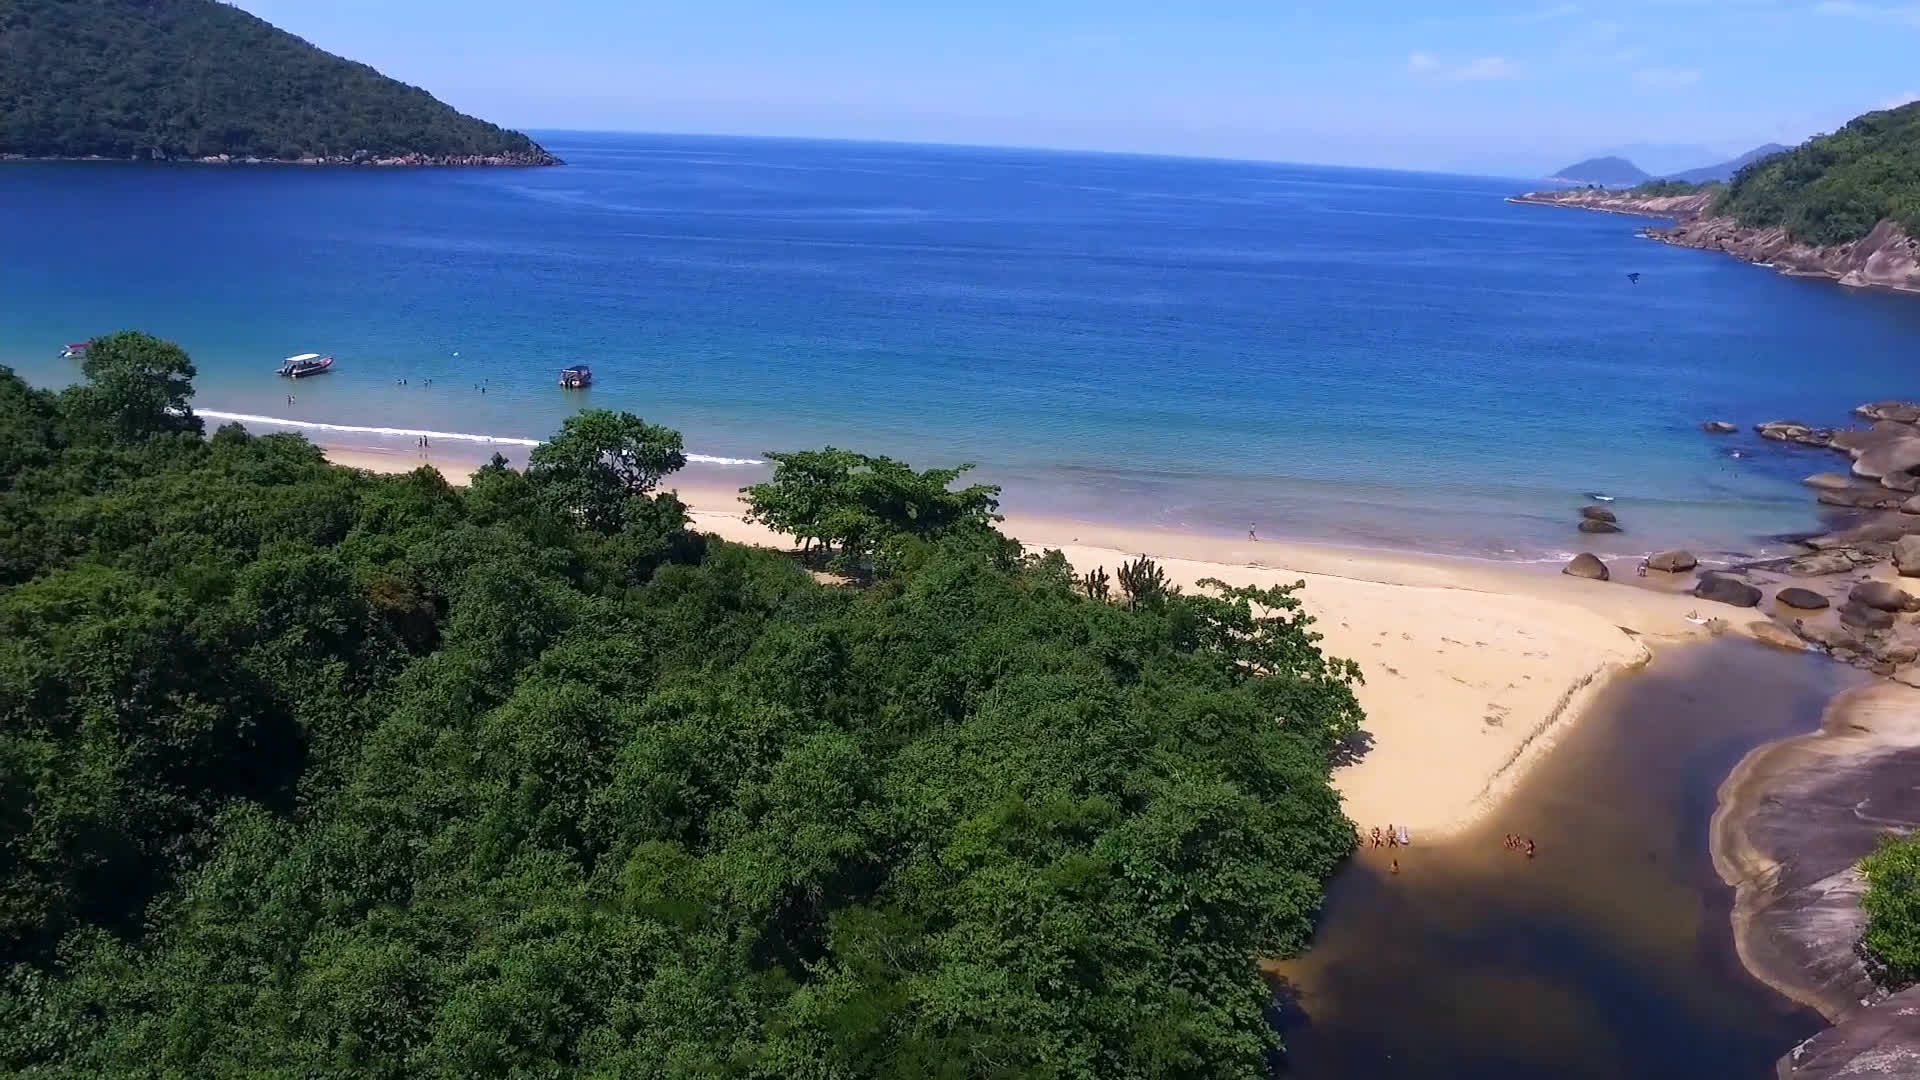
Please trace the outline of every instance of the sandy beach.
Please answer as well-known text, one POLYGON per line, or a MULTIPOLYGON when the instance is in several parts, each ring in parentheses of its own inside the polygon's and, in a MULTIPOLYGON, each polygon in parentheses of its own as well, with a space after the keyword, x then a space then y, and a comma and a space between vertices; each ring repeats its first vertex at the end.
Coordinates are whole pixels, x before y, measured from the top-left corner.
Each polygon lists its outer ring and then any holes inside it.
MULTIPOLYGON (((1302 597, 1330 654, 1358 661, 1367 681, 1357 690, 1374 743, 1359 761, 1336 772, 1335 783, 1356 823, 1406 825, 1414 834, 1432 837, 1459 831, 1482 818, 1554 744, 1608 680, 1649 660, 1649 645, 1704 636, 1707 631, 1685 619, 1702 602, 1649 587, 1582 580, 1558 574, 1556 568, 1113 526, 1022 515, 1008 517, 1001 528, 1033 549, 1058 548, 1081 571, 1146 555, 1160 561, 1172 581, 1192 590, 1202 578, 1262 586, 1304 582, 1302 597)), ((689 506, 696 527, 734 541, 780 548, 793 546, 787 538, 747 520, 734 487, 670 483, 689 506)), ((338 464, 384 472, 407 471, 423 463, 419 457, 328 449, 338 464)), ((441 464, 456 481, 464 479, 466 463, 441 464)))

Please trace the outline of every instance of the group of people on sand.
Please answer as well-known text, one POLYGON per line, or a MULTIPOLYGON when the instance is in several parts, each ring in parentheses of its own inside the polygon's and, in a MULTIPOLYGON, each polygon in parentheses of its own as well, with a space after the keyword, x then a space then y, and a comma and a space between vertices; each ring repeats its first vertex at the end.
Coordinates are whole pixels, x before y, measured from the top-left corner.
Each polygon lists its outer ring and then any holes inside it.
POLYGON ((1509 850, 1524 850, 1526 857, 1530 859, 1536 856, 1536 845, 1534 839, 1530 837, 1523 837, 1517 834, 1507 833, 1505 839, 1505 847, 1509 850))
MULTIPOLYGON (((1361 836, 1362 841, 1372 847, 1383 847, 1395 848, 1411 845, 1408 827, 1389 824, 1383 829, 1377 826, 1372 829, 1370 834, 1361 836)), ((1390 873, 1397 875, 1400 871, 1397 858, 1390 860, 1390 873)))

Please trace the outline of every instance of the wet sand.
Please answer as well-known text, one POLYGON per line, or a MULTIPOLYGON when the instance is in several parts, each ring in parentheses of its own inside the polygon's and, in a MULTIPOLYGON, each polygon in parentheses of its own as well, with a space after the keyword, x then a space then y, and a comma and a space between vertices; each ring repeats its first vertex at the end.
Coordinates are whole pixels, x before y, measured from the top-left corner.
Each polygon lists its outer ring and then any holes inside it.
POLYGON ((1309 954, 1272 968, 1280 980, 1276 1013, 1289 1047, 1290 1076, 1311 1080, 1386 1080, 1436 1077, 1533 1078, 1757 1077, 1771 1075, 1774 1060, 1822 1026, 1819 1015, 1776 994, 1742 967, 1730 932, 1730 893, 1713 872, 1708 833, 1718 787, 1737 762, 1756 745, 1814 729, 1832 694, 1864 677, 1818 658, 1784 655, 1744 641, 1725 639, 1657 650, 1650 667, 1605 689, 1585 718, 1485 823, 1449 842, 1397 850, 1365 849, 1332 884, 1321 932, 1309 954), (1508 831, 1536 837, 1540 853, 1532 861, 1501 846, 1508 831), (1387 874, 1388 858, 1399 858, 1401 874, 1387 874))

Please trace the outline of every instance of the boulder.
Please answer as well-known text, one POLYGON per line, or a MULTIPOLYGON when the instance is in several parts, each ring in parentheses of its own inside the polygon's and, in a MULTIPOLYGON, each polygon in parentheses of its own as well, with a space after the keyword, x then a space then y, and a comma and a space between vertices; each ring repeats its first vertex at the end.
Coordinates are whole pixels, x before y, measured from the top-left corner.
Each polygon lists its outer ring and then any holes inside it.
POLYGON ((1582 533, 1596 534, 1617 533, 1621 531, 1621 527, 1614 522, 1588 518, 1580 521, 1578 527, 1582 533))
POLYGON ((1858 637, 1849 629, 1843 626, 1831 625, 1808 624, 1803 620, 1795 620, 1793 627, 1794 632, 1803 639, 1831 650, 1856 650, 1861 646, 1858 637))
POLYGON ((1895 542, 1893 549, 1893 559, 1899 574, 1903 576, 1920 576, 1920 537, 1906 536, 1895 542))
POLYGON ((1903 424, 1883 422, 1877 422, 1868 429, 1850 429, 1828 433, 1827 445, 1845 452, 1856 459, 1870 451, 1890 443, 1916 437, 1915 428, 1903 424))
POLYGON ((1920 494, 1913 497, 1909 498, 1903 502, 1900 508, 1902 513, 1920 515, 1920 494))
POLYGON ((1763 438, 1778 441, 1793 441, 1799 438, 1810 436, 1815 430, 1812 426, 1795 421, 1780 420, 1757 424, 1754 430, 1763 438))
POLYGON ((1774 598, 1777 603, 1786 607, 1801 610, 1821 610, 1827 608, 1830 602, 1825 596, 1812 590, 1801 587, 1788 587, 1778 591, 1774 598))
POLYGON ((1849 476, 1835 472, 1824 472, 1811 475, 1803 479, 1803 483, 1811 487, 1824 490, 1842 490, 1852 487, 1854 482, 1849 476))
POLYGON ((1806 650, 1807 645, 1791 632, 1769 621, 1763 620, 1748 624, 1747 630, 1750 636, 1763 643, 1787 650, 1799 652, 1806 650))
POLYGON ((1701 423, 1702 430, 1708 433, 1717 434, 1728 434, 1736 432, 1738 428, 1734 423, 1718 420, 1711 420, 1701 423))
POLYGON ((1920 492, 1920 473, 1910 471, 1887 473, 1880 478, 1879 482, 1881 486, 1893 491, 1910 494, 1916 492, 1920 492))
POLYGON ((1794 558, 1786 565, 1787 572, 1795 576, 1812 577, 1847 572, 1855 569, 1855 562, 1850 558, 1845 550, 1832 550, 1794 558))
POLYGON ((1907 989, 1876 1004, 1847 1013, 1836 1023, 1796 1046, 1776 1063, 1776 1076, 1782 1080, 1828 1080, 1876 1076, 1891 1080, 1920 1074, 1920 1024, 1913 1019, 1920 1014, 1920 986, 1907 989))
POLYGON ((1588 505, 1581 508, 1581 514, 1584 519, 1612 523, 1616 523, 1618 519, 1613 511, 1605 507, 1588 505))
POLYGON ((1696 597, 1738 607, 1754 607, 1759 603, 1762 594, 1759 589, 1736 578, 1716 573, 1703 574, 1692 593, 1696 597))
POLYGON ((1920 421, 1920 404, 1906 401, 1890 400, 1859 405, 1852 411, 1856 414, 1870 420, 1881 421, 1889 421, 1912 424, 1920 421))
POLYGON ((1697 558, 1689 551, 1682 549, 1674 549, 1656 553, 1648 557, 1647 564, 1649 569, 1673 573, 1682 572, 1694 569, 1698 564, 1697 558))
POLYGON ((1915 598, 1893 583, 1881 581, 1866 581, 1855 586, 1850 592, 1848 598, 1849 602, 1888 612, 1899 612, 1915 610, 1920 604, 1915 598))
POLYGON ((1604 562, 1591 553, 1582 553, 1575 556, 1563 569, 1563 573, 1571 576, 1602 581, 1608 580, 1610 575, 1608 568, 1604 562))
POLYGON ((1890 440, 1867 450, 1856 458, 1852 467, 1853 473, 1858 476, 1878 479, 1889 474, 1909 472, 1920 467, 1920 436, 1910 434, 1906 437, 1890 440))
POLYGON ((1920 659, 1920 645, 1910 641, 1903 641, 1884 636, 1870 644, 1871 653, 1876 661, 1897 666, 1913 663, 1916 659, 1920 659))
POLYGON ((1839 616, 1842 623, 1852 628, 1873 631, 1891 628, 1896 620, 1893 613, 1861 604, 1850 600, 1839 608, 1839 616))
POLYGON ((1818 492, 1816 499, 1819 504, 1848 508, 1877 510, 1898 508, 1905 500, 1905 495, 1878 487, 1852 487, 1844 489, 1823 489, 1818 492))

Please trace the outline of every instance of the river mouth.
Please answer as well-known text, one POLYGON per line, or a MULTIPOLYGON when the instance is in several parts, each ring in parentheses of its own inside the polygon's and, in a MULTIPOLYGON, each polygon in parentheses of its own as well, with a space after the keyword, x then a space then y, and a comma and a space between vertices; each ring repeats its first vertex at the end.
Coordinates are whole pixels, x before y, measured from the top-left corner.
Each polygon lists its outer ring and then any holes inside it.
POLYGON ((1828 699, 1864 677, 1812 654, 1799 658, 1744 641, 1726 640, 1660 649, 1647 669, 1617 681, 1492 817, 1454 840, 1399 849, 1363 849, 1331 884, 1322 924, 1309 954, 1273 967, 1277 1021, 1286 1041, 1285 1076, 1317 1080, 1455 1076, 1485 1079, 1770 1076, 1775 1058, 1824 1025, 1817 1013, 1788 1001, 1753 977, 1739 964, 1728 918, 1733 895, 1713 871, 1708 835, 1718 787, 1747 751, 1763 743, 1816 729, 1828 699), (1506 833, 1532 837, 1539 846, 1534 859, 1503 845, 1506 833))

